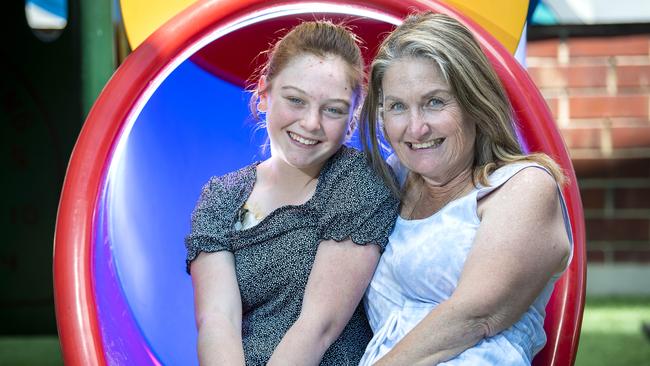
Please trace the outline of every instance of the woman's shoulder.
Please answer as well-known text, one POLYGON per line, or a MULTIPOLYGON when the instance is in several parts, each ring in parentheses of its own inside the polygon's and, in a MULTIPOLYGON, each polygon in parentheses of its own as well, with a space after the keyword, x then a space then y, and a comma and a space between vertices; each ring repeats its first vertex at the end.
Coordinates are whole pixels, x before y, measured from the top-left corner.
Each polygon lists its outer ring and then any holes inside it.
POLYGON ((553 187, 557 185, 550 171, 546 168, 536 162, 524 160, 504 164, 490 174, 488 178, 489 185, 484 188, 497 188, 505 184, 517 184, 521 179, 525 180, 527 184, 532 184, 531 180, 535 181, 535 184, 551 184, 553 187), (518 178, 513 180, 516 176, 518 178))
POLYGON ((479 194, 479 198, 493 191, 496 193, 491 196, 499 197, 514 205, 519 204, 530 205, 534 205, 544 201, 554 200, 558 197, 559 188, 557 183, 548 169, 537 163, 526 161, 520 161, 506 164, 496 170, 490 175, 489 180, 490 186, 482 188, 479 194))
POLYGON ((479 204, 479 216, 483 219, 489 216, 491 224, 498 226, 508 227, 512 237, 519 237, 518 243, 523 246, 538 246, 543 245, 547 249, 544 253, 557 259, 558 267, 554 270, 559 271, 565 268, 566 263, 571 254, 573 240, 568 212, 559 187, 549 170, 538 164, 525 162, 508 164, 512 174, 508 174, 509 178, 503 183, 499 189, 489 196, 479 204), (531 240, 536 235, 544 240, 531 240))
POLYGON ((554 194, 557 189, 557 184, 549 171, 544 167, 536 163, 521 163, 513 169, 514 171, 507 181, 503 184, 511 186, 523 186, 533 191, 537 191, 541 189, 544 189, 554 194))

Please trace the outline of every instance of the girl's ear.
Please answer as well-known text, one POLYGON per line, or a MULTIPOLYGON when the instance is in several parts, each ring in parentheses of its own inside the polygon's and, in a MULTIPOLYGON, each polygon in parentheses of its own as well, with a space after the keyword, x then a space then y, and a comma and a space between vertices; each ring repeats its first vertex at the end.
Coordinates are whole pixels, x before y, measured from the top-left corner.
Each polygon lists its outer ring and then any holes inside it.
POLYGON ((258 112, 265 113, 267 112, 268 104, 268 93, 266 80, 266 76, 261 76, 258 81, 257 89, 259 92, 257 108, 258 112))

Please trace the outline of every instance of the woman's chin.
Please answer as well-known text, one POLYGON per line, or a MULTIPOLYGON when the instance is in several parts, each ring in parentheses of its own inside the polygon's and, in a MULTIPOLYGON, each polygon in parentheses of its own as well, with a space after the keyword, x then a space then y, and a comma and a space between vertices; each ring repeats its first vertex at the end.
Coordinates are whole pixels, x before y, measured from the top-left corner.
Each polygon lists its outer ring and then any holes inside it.
POLYGON ((403 165, 410 171, 419 175, 426 176, 432 175, 436 175, 437 166, 438 164, 437 160, 429 159, 414 159, 411 157, 407 157, 403 158, 398 155, 398 157, 403 165))

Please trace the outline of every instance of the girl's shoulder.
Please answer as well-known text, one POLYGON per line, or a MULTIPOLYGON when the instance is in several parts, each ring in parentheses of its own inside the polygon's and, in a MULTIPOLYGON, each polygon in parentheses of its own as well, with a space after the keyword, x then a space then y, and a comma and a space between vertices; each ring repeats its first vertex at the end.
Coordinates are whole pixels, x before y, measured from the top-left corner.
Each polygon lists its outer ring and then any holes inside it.
POLYGON ((255 162, 251 164, 241 168, 234 171, 229 172, 219 176, 214 176, 209 179, 208 183, 225 187, 231 187, 249 183, 251 180, 254 181, 256 176, 256 168, 259 162, 255 162))
POLYGON ((330 160, 321 174, 322 181, 319 185, 319 191, 320 199, 325 206, 351 209, 355 206, 373 202, 397 202, 390 189, 371 167, 363 153, 355 149, 344 146, 330 160))
POLYGON ((202 189, 200 201, 202 201, 206 204, 218 204, 223 207, 231 204, 235 204, 237 200, 251 190, 255 182, 256 176, 256 167, 260 162, 256 162, 240 169, 218 176, 212 176, 204 185, 202 189))
POLYGON ((343 146, 328 162, 324 167, 321 176, 325 183, 323 188, 328 188, 334 193, 344 193, 358 191, 377 191, 374 193, 382 193, 382 195, 390 192, 390 189, 386 186, 382 180, 374 171, 362 152, 351 147, 343 146))
POLYGON ((354 148, 343 145, 329 160, 327 164, 324 167, 324 169, 328 169, 336 171, 345 170, 351 168, 355 170, 362 170, 366 166, 368 166, 364 154, 360 151, 354 148))
POLYGON ((352 148, 343 147, 330 160, 322 173, 317 197, 314 201, 314 206, 319 209, 318 214, 319 218, 318 225, 321 239, 340 241, 349 238, 356 244, 376 243, 383 249, 397 217, 399 202, 390 189, 374 171, 367 161, 363 153, 352 148))

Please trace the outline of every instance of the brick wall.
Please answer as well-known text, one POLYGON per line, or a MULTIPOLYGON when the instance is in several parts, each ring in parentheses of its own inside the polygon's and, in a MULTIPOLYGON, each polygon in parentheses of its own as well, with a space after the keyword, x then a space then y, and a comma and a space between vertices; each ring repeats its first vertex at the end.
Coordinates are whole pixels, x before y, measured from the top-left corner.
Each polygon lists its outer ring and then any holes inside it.
POLYGON ((542 92, 555 118, 569 150, 577 175, 585 213, 587 236, 587 258, 590 263, 650 263, 650 33, 620 36, 576 37, 567 36, 528 42, 527 64, 530 74, 542 92))

